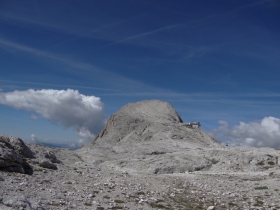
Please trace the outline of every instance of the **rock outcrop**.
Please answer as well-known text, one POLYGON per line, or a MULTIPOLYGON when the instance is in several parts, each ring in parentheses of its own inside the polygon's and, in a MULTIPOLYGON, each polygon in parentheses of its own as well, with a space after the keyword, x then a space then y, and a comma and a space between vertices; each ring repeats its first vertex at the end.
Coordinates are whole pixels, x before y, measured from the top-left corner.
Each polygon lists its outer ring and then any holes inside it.
POLYGON ((3 170, 22 173, 32 174, 33 171, 31 167, 26 160, 26 158, 34 158, 32 151, 30 150, 20 138, 18 138, 7 136, 0 136, 0 169, 3 170))
POLYGON ((16 138, 11 136, 0 136, 0 169, 5 171, 22 173, 31 174, 33 173, 33 166, 39 166, 43 168, 53 169, 56 170, 57 168, 56 164, 60 164, 61 162, 56 156, 54 152, 47 147, 40 145, 30 144, 29 146, 33 149, 31 150, 20 138, 16 138))

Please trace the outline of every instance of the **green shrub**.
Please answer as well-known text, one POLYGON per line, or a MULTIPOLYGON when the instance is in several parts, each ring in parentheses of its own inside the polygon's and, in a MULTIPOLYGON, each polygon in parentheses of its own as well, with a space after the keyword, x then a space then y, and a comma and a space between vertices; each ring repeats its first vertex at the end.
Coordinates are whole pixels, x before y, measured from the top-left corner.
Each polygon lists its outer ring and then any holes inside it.
POLYGON ((255 165, 262 165, 260 166, 264 165, 264 161, 260 161, 262 162, 259 162, 255 165))
POLYGON ((268 164, 270 165, 274 165, 276 164, 272 161, 269 161, 268 164))

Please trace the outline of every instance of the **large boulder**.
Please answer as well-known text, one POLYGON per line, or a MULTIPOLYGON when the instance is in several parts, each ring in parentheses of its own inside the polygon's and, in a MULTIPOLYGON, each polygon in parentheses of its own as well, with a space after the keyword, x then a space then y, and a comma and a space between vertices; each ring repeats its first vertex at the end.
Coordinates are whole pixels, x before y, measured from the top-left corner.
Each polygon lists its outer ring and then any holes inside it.
POLYGON ((19 154, 26 158, 34 158, 34 156, 31 150, 26 145, 22 139, 11 136, 0 136, 0 142, 3 146, 4 145, 9 148, 14 150, 19 154))
POLYGON ((3 209, 11 209, 8 207, 11 207, 13 209, 18 209, 35 210, 45 210, 45 208, 39 203, 34 202, 29 200, 24 196, 20 195, 16 196, 6 197, 1 202, 3 205, 0 204, 0 208, 3 209))
POLYGON ((30 165, 27 163, 26 158, 34 158, 32 151, 28 148, 22 140, 18 138, 7 136, 0 136, 0 170, 7 170, 5 171, 24 173, 31 174, 33 171, 30 165))
POLYGON ((48 159, 40 159, 39 161, 39 165, 44 168, 52 169, 56 170, 57 168, 58 167, 54 164, 48 159))

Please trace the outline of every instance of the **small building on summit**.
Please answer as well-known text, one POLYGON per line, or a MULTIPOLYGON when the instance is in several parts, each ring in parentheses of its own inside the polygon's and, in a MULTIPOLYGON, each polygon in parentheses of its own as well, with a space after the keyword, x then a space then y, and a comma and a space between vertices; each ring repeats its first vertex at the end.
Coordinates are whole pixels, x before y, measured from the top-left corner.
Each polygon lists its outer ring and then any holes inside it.
POLYGON ((200 128, 201 126, 200 122, 193 122, 195 121, 187 123, 186 124, 187 126, 193 128, 200 128))

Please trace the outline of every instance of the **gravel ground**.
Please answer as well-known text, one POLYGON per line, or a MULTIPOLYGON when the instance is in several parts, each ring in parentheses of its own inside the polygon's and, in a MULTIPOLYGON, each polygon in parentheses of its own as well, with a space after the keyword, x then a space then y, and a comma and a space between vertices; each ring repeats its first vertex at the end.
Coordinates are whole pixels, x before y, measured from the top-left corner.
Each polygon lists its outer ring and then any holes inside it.
MULTIPOLYGON (((1 199, 0 209, 118 209, 206 209, 210 206, 215 206, 215 209, 280 209, 280 194, 279 190, 280 172, 277 168, 261 172, 223 172, 219 173, 211 171, 201 171, 160 175, 154 174, 140 173, 134 170, 127 168, 123 168, 109 162, 104 162, 98 165, 86 163, 73 151, 59 149, 61 150, 54 150, 58 157, 64 157, 65 161, 56 165, 58 170, 47 169, 34 165, 34 173, 31 175, 9 172, 0 172, 0 201, 1 199)), ((41 146, 36 146, 37 151, 41 146)))

